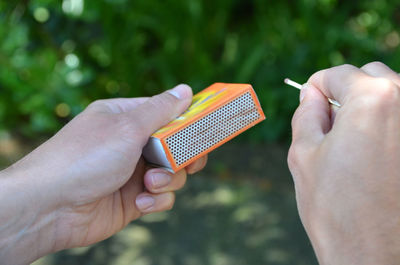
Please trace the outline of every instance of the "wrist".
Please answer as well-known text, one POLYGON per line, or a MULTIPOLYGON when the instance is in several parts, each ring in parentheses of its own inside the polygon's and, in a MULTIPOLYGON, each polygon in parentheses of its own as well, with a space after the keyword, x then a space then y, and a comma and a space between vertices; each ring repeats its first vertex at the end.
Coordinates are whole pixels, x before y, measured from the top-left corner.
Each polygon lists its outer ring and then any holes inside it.
POLYGON ((388 265, 395 264, 400 258, 400 245, 396 242, 388 242, 387 238, 391 238, 391 235, 379 234, 379 226, 376 230, 378 233, 375 235, 369 228, 367 235, 359 231, 352 231, 344 233, 335 230, 332 234, 326 233, 328 229, 324 229, 317 237, 317 233, 309 234, 309 236, 320 265, 339 265, 343 264, 360 265, 373 265, 377 264, 388 265))
MULTIPOLYGON (((36 189, 35 180, 24 172, 14 167, 0 172, 0 264, 27 264, 45 255, 54 251, 55 239, 55 226, 57 215, 42 198, 46 197, 44 193, 36 189)), ((41 182, 36 179, 36 183, 41 182)))

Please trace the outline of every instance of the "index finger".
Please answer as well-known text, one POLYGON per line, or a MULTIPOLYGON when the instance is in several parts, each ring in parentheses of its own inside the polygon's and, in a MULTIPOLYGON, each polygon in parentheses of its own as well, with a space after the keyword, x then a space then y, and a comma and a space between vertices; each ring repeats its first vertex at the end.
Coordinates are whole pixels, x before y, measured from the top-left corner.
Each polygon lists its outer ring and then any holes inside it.
POLYGON ((342 106, 347 98, 354 92, 353 89, 358 82, 367 78, 372 77, 368 75, 363 71, 355 66, 349 65, 343 65, 323 70, 322 70, 312 75, 308 81, 310 83, 316 87, 327 97, 338 101, 342 106))

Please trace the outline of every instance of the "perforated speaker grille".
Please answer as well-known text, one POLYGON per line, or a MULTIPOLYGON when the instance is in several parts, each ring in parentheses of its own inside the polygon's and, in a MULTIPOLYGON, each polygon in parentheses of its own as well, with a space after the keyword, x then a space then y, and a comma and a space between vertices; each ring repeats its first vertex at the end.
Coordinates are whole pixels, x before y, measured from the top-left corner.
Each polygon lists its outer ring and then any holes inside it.
POLYGON ((172 135, 165 140, 178 167, 188 161, 192 158, 211 148, 242 129, 260 119, 260 115, 249 91, 234 100, 211 113, 180 131, 172 135))

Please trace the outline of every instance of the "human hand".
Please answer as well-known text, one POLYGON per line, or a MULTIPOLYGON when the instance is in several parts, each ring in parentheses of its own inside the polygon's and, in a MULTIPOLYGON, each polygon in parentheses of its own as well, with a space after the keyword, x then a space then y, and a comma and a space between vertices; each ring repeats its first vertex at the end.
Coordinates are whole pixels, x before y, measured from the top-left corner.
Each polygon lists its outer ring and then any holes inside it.
POLYGON ((318 72, 311 77, 302 92, 302 101, 293 118, 293 141, 289 152, 288 163, 294 179, 299 214, 312 243, 321 264, 398 264, 400 257, 400 173, 398 169, 400 162, 400 79, 397 73, 380 63, 370 63, 360 69, 349 65, 340 66, 318 72), (341 105, 333 119, 327 97, 337 100, 341 105))
POLYGON ((174 203, 174 192, 182 187, 186 180, 186 173, 195 173, 205 166, 207 158, 204 157, 174 175, 161 168, 149 169, 141 156, 142 149, 152 133, 184 112, 191 103, 192 93, 188 86, 180 85, 174 89, 150 98, 115 99, 96 101, 76 117, 54 136, 23 159, 1 173, 0 178, 0 239, 0 259, 4 262, 9 258, 14 261, 6 264, 24 264, 48 253, 63 249, 84 246, 98 242, 114 234, 123 228, 130 222, 145 214, 171 209, 174 203))

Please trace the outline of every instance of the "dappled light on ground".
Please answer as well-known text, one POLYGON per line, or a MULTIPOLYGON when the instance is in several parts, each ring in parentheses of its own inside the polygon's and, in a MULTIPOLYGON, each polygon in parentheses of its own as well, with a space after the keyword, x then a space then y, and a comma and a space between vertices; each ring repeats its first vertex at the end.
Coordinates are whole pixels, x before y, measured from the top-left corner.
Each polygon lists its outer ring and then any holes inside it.
POLYGON ((91 247, 65 251, 46 257, 33 265, 77 264, 150 265, 234 265, 257 264, 288 265, 309 265, 316 264, 313 252, 299 220, 296 209, 291 177, 286 167, 286 147, 274 146, 246 146, 233 143, 216 150, 210 157, 210 162, 205 171, 189 178, 186 187, 178 193, 175 207, 172 211, 146 216, 130 225, 112 238, 91 247), (234 168, 242 162, 241 169, 234 168))

